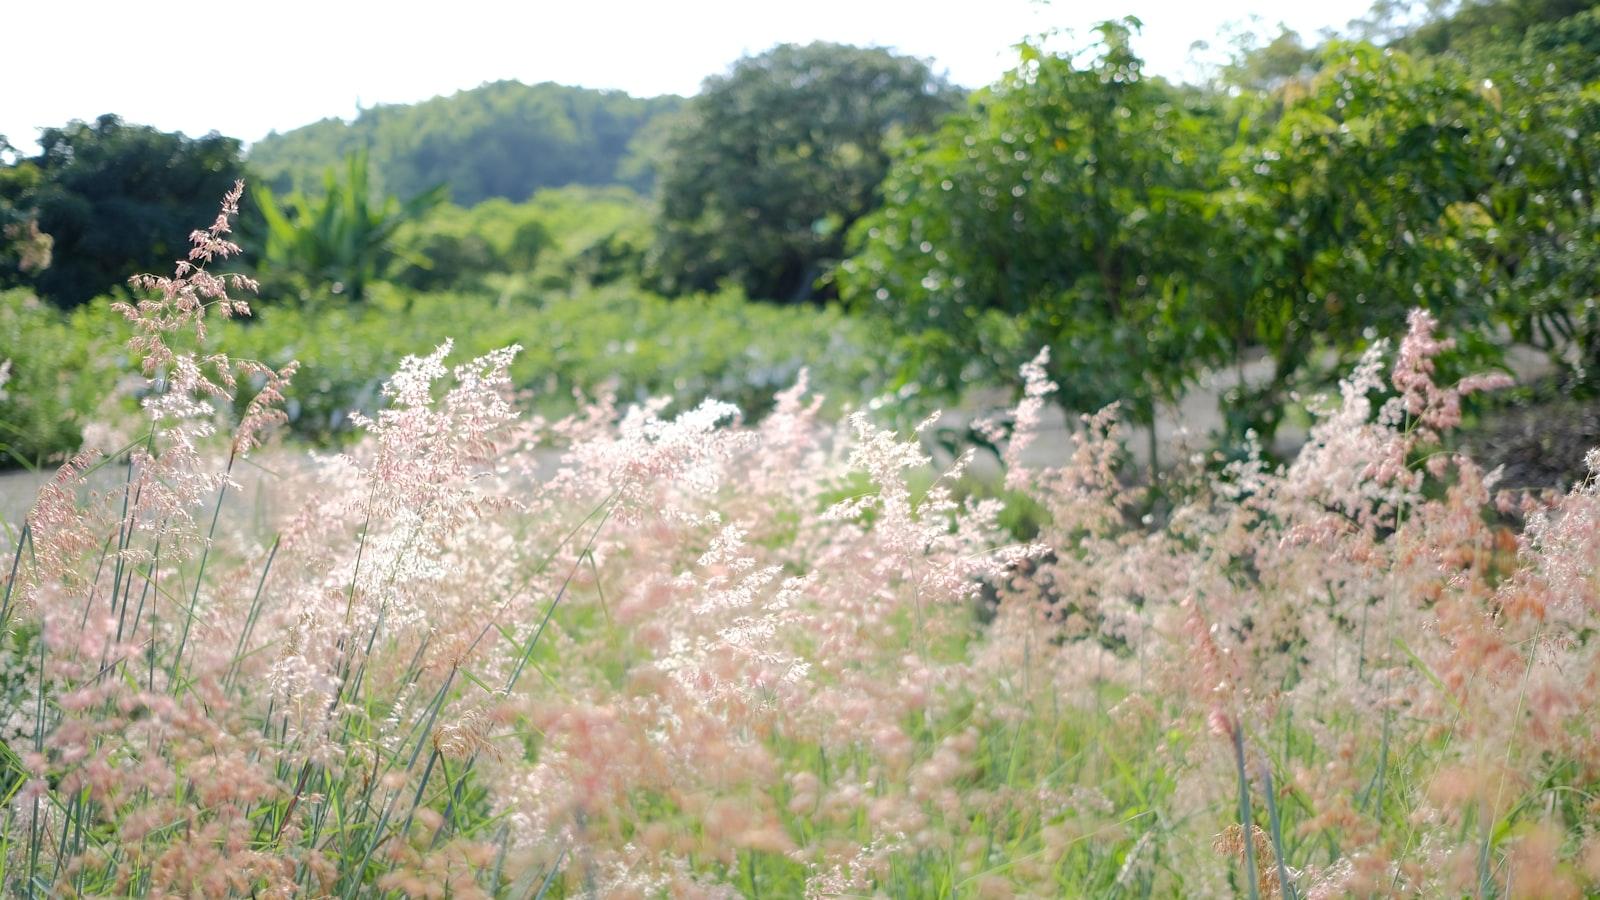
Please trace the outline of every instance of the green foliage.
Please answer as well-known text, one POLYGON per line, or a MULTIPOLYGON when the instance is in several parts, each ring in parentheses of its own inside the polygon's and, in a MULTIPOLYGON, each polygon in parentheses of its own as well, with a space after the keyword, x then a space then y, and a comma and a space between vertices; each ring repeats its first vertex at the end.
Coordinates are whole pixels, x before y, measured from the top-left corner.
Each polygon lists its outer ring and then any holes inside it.
POLYGON ((550 251, 541 258, 540 275, 566 285, 604 282, 607 273, 596 271, 596 262, 615 258, 620 251, 633 254, 626 267, 638 272, 653 234, 649 221, 649 205, 640 197, 628 189, 617 187, 599 189, 571 187, 540 192, 525 205, 553 238, 550 251))
POLYGON ((1323 68, 1304 91, 1288 100, 1276 126, 1259 141, 1232 149, 1222 171, 1229 187, 1217 195, 1221 295, 1229 300, 1216 311, 1237 347, 1262 346, 1274 363, 1274 379, 1238 412, 1243 422, 1271 434, 1288 387, 1321 349, 1348 351, 1362 348, 1374 333, 1400 332, 1411 307, 1428 306, 1457 334, 1489 326, 1494 311, 1485 298, 1483 268, 1463 244, 1481 213, 1478 201, 1492 181, 1486 150, 1495 126, 1493 105, 1460 68, 1444 60, 1419 60, 1364 44, 1330 44, 1323 68))
MULTIPOLYGON (((471 232, 435 230, 418 236, 409 243, 410 253, 398 260, 403 266, 391 277, 395 283, 418 290, 444 290, 454 287, 466 289, 481 285, 483 275, 492 271, 502 270, 507 263, 482 235, 471 232)), ((533 256, 537 256, 537 246, 530 248, 533 256)))
POLYGON ((1593 6, 1593 0, 1422 0, 1376 0, 1372 13, 1362 24, 1367 37, 1382 40, 1392 40, 1395 46, 1409 52, 1434 55, 1449 52, 1467 51, 1498 43, 1516 44, 1532 28, 1576 15, 1593 6))
POLYGON ((66 315, 41 303, 30 290, 18 289, 0 292, 0 365, 9 361, 9 378, 0 388, 0 468, 16 465, 35 468, 57 461, 79 448, 83 428, 111 388, 124 357, 117 323, 104 305, 84 305, 66 315))
POLYGON ((707 78, 701 93, 691 99, 680 127, 668 138, 661 167, 655 267, 667 291, 706 290, 729 278, 757 298, 791 301, 812 298, 815 283, 842 254, 845 232, 877 204, 878 186, 890 164, 889 142, 898 137, 928 131, 954 105, 955 93, 920 60, 894 55, 887 50, 820 43, 781 46, 738 62, 727 75, 707 78))
POLYGON ((214 133, 199 139, 123 123, 117 116, 106 115, 89 124, 78 120, 60 128, 45 128, 39 138, 40 154, 0 169, 0 242, 14 248, 0 254, 0 286, 27 286, 52 303, 68 309, 122 284, 133 274, 166 268, 186 250, 185 237, 195 222, 206 222, 215 215, 214 203, 241 175, 240 142, 214 133), (52 243, 48 267, 33 266, 15 245, 31 236, 12 229, 31 221, 52 243))
POLYGON ((37 163, 15 159, 15 149, 0 135, 0 163, 7 154, 14 156, 11 165, 0 168, 0 284, 24 279, 48 268, 53 260, 54 238, 38 229, 38 209, 25 205, 30 195, 36 196, 45 178, 37 163))
MULTIPOLYGON (((404 355, 428 352, 443 337, 455 336, 462 352, 481 353, 516 341, 527 346, 513 370, 520 387, 535 391, 540 409, 556 415, 572 409, 572 392, 614 388, 625 402, 668 393, 680 397, 718 396, 758 412, 805 367, 811 367, 813 384, 839 402, 859 399, 880 385, 864 324, 835 309, 754 305, 735 292, 666 299, 641 291, 605 267, 634 272, 649 234, 641 198, 625 188, 567 188, 541 193, 525 204, 495 200, 467 209, 441 204, 393 231, 392 281, 369 282, 363 304, 274 303, 273 267, 252 316, 215 329, 210 337, 238 357, 304 364, 287 393, 292 430, 303 438, 334 441, 349 428, 349 412, 379 408, 381 383, 404 355), (489 260, 445 256, 435 251, 453 242, 489 260), (413 284, 449 284, 450 291, 420 291, 413 284), (431 251, 426 269, 412 263, 431 251)), ((45 462, 77 449, 84 424, 96 420, 100 399, 110 393, 127 328, 103 303, 88 304, 68 317, 17 291, 0 295, 0 358, 13 358, 13 375, 0 411, 8 464, 45 462)))
MULTIPOLYGON (((373 344, 326 351, 328 401, 307 389, 307 432, 338 430, 338 411, 367 403, 382 371, 439 334, 479 329, 533 346, 551 329, 573 345, 518 370, 530 384, 593 387, 614 364, 625 392, 742 391, 719 373, 756 378, 755 397, 773 384, 731 351, 740 341, 778 348, 760 329, 798 329, 802 345, 776 371, 830 343, 823 326, 843 329, 853 372, 862 346, 910 392, 956 395, 982 383, 1013 383, 1018 363, 1048 345, 1062 404, 1079 411, 1122 399, 1136 421, 1180 397, 1200 372, 1267 357, 1268 379, 1223 397, 1230 431, 1273 433, 1292 390, 1316 386, 1377 334, 1398 331, 1409 308, 1427 305, 1479 360, 1497 358, 1512 341, 1544 351, 1557 365, 1563 391, 1600 390, 1600 8, 1572 14, 1568 0, 1523 3, 1388 4, 1366 26, 1393 46, 1331 41, 1310 48, 1291 32, 1249 42, 1209 89, 1175 86, 1149 77, 1127 44, 1136 20, 1106 23, 1086 50, 1062 56, 1025 43, 1017 68, 950 116, 955 93, 920 62, 872 48, 785 45, 735 64, 678 113, 678 98, 639 101, 619 94, 502 82, 410 107, 384 106, 261 141, 251 159, 291 194, 257 190, 260 236, 244 238, 265 283, 263 297, 374 294, 380 302, 333 324, 373 344), (735 313, 730 293, 670 305, 634 286, 703 294, 726 282, 759 299, 795 300, 836 291, 873 317, 846 318, 829 311, 791 321, 735 313), (615 181, 646 185, 663 158, 657 207, 615 181), (451 179, 458 207, 427 191, 397 202, 439 178, 451 179), (348 167, 311 185, 307 173, 339 158, 348 167), (649 348, 683 342, 701 361, 649 348), (719 340, 689 339, 702 326, 719 340)), ((238 143, 214 135, 198 141, 105 119, 46 132, 44 153, 0 167, 0 284, 32 285, 37 295, 67 306, 182 255, 176 241, 238 169, 238 143)), ((70 446, 83 408, 42 382, 17 382, 15 397, 43 389, 25 455, 32 459, 70 446)), ((317 330, 328 309, 266 315, 317 330)), ((63 348, 87 341, 68 323, 63 348)))
POLYGON ((519 261, 529 269, 549 241, 541 223, 530 219, 517 225, 495 228, 498 222, 484 221, 488 217, 476 215, 479 209, 500 201, 489 201, 469 211, 450 204, 442 204, 403 226, 396 232, 395 243, 401 248, 389 265, 389 281, 414 290, 434 291, 451 289, 468 290, 481 288, 487 273, 511 271, 510 249, 516 234, 506 235, 526 225, 531 229, 518 254, 519 261))
POLYGON ((330 118, 283 134, 272 134, 251 147, 250 164, 276 190, 316 191, 320 172, 361 149, 371 152, 374 189, 401 197, 420 193, 441 182, 449 184, 451 201, 469 206, 494 197, 523 201, 539 189, 558 186, 623 184, 641 190, 649 187, 653 175, 648 159, 635 152, 632 141, 649 123, 676 110, 683 101, 675 96, 637 99, 617 91, 599 91, 548 83, 525 85, 515 81, 501 81, 412 105, 383 105, 363 110, 352 123, 330 118))
POLYGON ((401 202, 392 196, 384 197, 381 203, 375 202, 369 181, 366 153, 355 153, 348 160, 344 180, 338 179, 331 168, 324 173, 323 192, 314 198, 296 191, 279 202, 270 190, 259 190, 258 201, 265 227, 260 269, 270 288, 297 288, 302 298, 320 293, 322 287, 356 301, 364 299, 367 287, 394 253, 393 236, 400 227, 443 201, 445 191, 442 185, 401 202))
MULTIPOLYGON (((297 359, 303 364, 286 393, 292 433, 315 442, 336 441, 351 429, 350 413, 381 408, 381 385, 405 355, 426 353, 447 336, 456 339, 458 355, 479 354, 518 341, 526 347, 512 369, 518 388, 533 391, 535 408, 559 416, 574 408, 574 390, 592 395, 610 388, 625 403, 668 394, 686 402, 709 395, 738 404, 752 416, 768 408, 775 393, 791 385, 802 367, 810 368, 812 386, 836 404, 858 402, 883 383, 868 349, 870 338, 865 324, 834 309, 753 304, 735 292, 665 299, 622 284, 565 295, 536 293, 523 282, 507 281, 501 298, 479 293, 417 293, 378 282, 366 304, 254 304, 254 316, 214 327, 209 339, 235 357, 278 365, 297 359)), ((0 391, 0 467, 45 465, 77 450, 85 425, 99 420, 114 425, 122 410, 103 406, 125 366, 126 325, 100 301, 63 315, 19 290, 0 293, 0 361, 11 358, 11 379, 0 391)))
POLYGON ((1314 74, 1323 59, 1316 47, 1307 46, 1295 31, 1280 24, 1279 31, 1268 39, 1252 33, 1242 35, 1233 59, 1220 70, 1219 77, 1223 85, 1247 92, 1262 93, 1276 91, 1288 82, 1314 74))
POLYGON ((373 411, 380 405, 380 386, 404 355, 427 353, 446 336, 456 339, 457 355, 479 354, 514 342, 525 346, 511 370, 518 387, 534 391, 536 408, 557 416, 572 409, 574 390, 591 394, 610 387, 626 403, 661 395, 692 399, 712 396, 735 403, 752 415, 768 407, 775 392, 791 385, 802 367, 809 367, 818 390, 837 400, 856 400, 876 383, 863 326, 837 310, 752 304, 734 292, 667 300, 621 284, 572 296, 493 298, 462 293, 414 294, 381 287, 369 303, 357 306, 262 305, 251 320, 226 324, 212 336, 235 355, 277 365, 298 359, 302 365, 287 395, 291 427, 302 436, 327 441, 348 428, 351 410, 373 411))
POLYGON ((1562 20, 1532 25, 1519 43, 1496 54, 1492 49, 1473 58, 1492 59, 1491 66, 1501 68, 1501 75, 1516 78, 1519 74, 1534 85, 1557 83, 1587 85, 1600 78, 1600 5, 1562 20))
POLYGON ((884 183, 885 207, 860 223, 839 278, 848 300, 881 311, 900 332, 904 380, 953 393, 976 381, 1007 380, 1022 359, 1048 344, 1062 404, 1078 411, 1129 399, 1134 419, 1148 420, 1156 403, 1173 401, 1200 370, 1265 355, 1271 367, 1266 381, 1223 397, 1232 436, 1251 428, 1271 437, 1292 388, 1317 386, 1378 334, 1398 332, 1412 307, 1429 307, 1479 363, 1498 361, 1511 339, 1547 351, 1565 370, 1570 385, 1591 385, 1600 366, 1600 217, 1594 205, 1600 169, 1600 13, 1588 13, 1516 31, 1512 43, 1479 43, 1472 54, 1418 57, 1361 43, 1327 42, 1314 63, 1289 32, 1240 61, 1223 79, 1241 93, 1231 102, 1149 81, 1126 46, 1129 23, 1107 23, 1091 54, 1059 57, 1025 45, 1021 65, 932 138, 910 142, 884 183))
POLYGON ((1491 95, 1500 109, 1500 130, 1490 151, 1495 178, 1475 250, 1490 265, 1490 294, 1515 339, 1546 352, 1561 373, 1568 389, 1590 394, 1600 390, 1600 209, 1595 205, 1600 194, 1600 12, 1599 8, 1554 24, 1532 26, 1519 44, 1475 57, 1474 64, 1488 75, 1491 95))
POLYGON ((1086 63, 1023 45, 1021 65, 933 137, 912 143, 884 183, 885 208, 861 221, 853 238, 859 254, 842 267, 840 277, 846 298, 881 311, 906 335, 906 367, 900 377, 946 392, 958 392, 973 379, 1006 379, 1043 345, 1053 349, 1050 367, 1068 408, 1093 409, 1119 399, 1131 400, 1135 416, 1149 421, 1156 400, 1173 398, 1197 368, 1217 355, 1217 342, 1198 305, 1206 286, 1189 275, 1205 260, 1195 254, 1206 244, 1203 192, 1220 150, 1208 110, 1177 90, 1147 78, 1127 42, 1136 20, 1103 24, 1086 63))
POLYGON ((496 198, 467 209, 445 204, 403 227, 395 234, 399 251, 389 276, 398 285, 421 290, 501 290, 510 276, 522 286, 531 283, 543 291, 567 291, 637 277, 650 236, 647 224, 648 208, 640 196, 623 187, 596 188, 572 187, 542 191, 523 204, 496 198))

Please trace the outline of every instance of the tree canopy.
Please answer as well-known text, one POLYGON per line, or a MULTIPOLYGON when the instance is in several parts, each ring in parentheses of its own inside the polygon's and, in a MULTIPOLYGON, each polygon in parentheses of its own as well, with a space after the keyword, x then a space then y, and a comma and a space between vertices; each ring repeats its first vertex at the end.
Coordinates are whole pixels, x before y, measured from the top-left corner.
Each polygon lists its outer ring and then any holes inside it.
POLYGON ((213 219, 215 203, 242 174, 239 141, 214 133, 198 138, 125 123, 112 114, 90 123, 77 121, 41 132, 39 154, 0 169, 0 225, 6 228, 5 242, 15 248, 37 247, 40 234, 49 238, 48 266, 40 266, 37 251, 0 253, 0 286, 29 286, 56 305, 71 308, 124 283, 132 274, 164 270, 185 251, 184 239, 195 223, 213 219))
POLYGON ((250 147, 251 167, 276 191, 319 189, 321 173, 359 149, 370 155, 372 185, 380 192, 409 197, 442 182, 448 184, 452 202, 468 206, 496 196, 521 202, 543 187, 624 184, 642 190, 649 187, 654 173, 633 144, 648 124, 678 108, 682 101, 674 96, 635 98, 619 91, 602 91, 545 83, 527 85, 514 81, 500 81, 412 105, 381 105, 365 109, 351 122, 330 118, 281 134, 271 134, 250 147))
POLYGON ((784 301, 813 297, 815 283, 841 255, 847 230, 878 203, 879 185, 889 165, 893 141, 930 130, 956 105, 958 94, 922 61, 883 50, 819 42, 806 45, 786 44, 736 63, 727 74, 708 78, 667 140, 660 170, 655 267, 669 291, 709 289, 725 278, 740 284, 751 297, 784 301))
MULTIPOLYGON (((921 61, 876 48, 786 44, 738 61, 689 101, 502 81, 412 106, 381 106, 263 140, 250 155, 263 229, 258 274, 304 295, 360 295, 380 280, 379 304, 418 292, 570 294, 599 284, 630 283, 676 296, 714 289, 780 303, 841 297, 879 324, 884 361, 897 367, 903 386, 957 394, 975 383, 1014 382, 1018 365, 1048 345, 1060 402, 1082 412, 1119 399, 1142 422, 1214 369, 1270 373, 1223 397, 1234 438, 1251 428, 1269 437, 1299 392, 1328 386, 1323 376, 1425 305, 1481 364, 1514 343, 1546 351, 1568 393, 1600 389, 1600 10, 1573 0, 1383 0, 1359 29, 1371 39, 1306 42, 1290 31, 1239 39, 1234 60, 1198 86, 1152 78, 1130 46, 1137 20, 1104 22, 1086 44, 1061 53, 1051 38, 1022 43, 1014 70, 966 99, 921 61), (443 181, 457 202, 426 209, 443 181)), ((240 170, 238 142, 215 135, 195 140, 106 118, 47 131, 36 158, 0 144, 0 286, 27 285, 62 306, 77 303, 182 253, 173 242, 240 170)))
POLYGON ((1512 31, 1513 38, 1444 54, 1420 56, 1363 42, 1326 41, 1309 64, 1297 39, 1284 34, 1224 75, 1233 94, 1174 86, 1147 77, 1126 43, 1136 20, 1104 23, 1093 46, 1061 55, 1024 44, 1018 66, 933 136, 907 142, 883 183, 884 206, 857 225, 839 277, 846 300, 883 313, 901 350, 902 380, 953 393, 974 379, 1003 379, 1040 346, 1053 348, 1051 370, 1064 405, 1084 412, 1121 398, 1142 421, 1204 371, 1262 353, 1272 365, 1266 382, 1224 399, 1231 426, 1271 435, 1293 390, 1314 385, 1323 363, 1360 353, 1376 335, 1401 331, 1410 308, 1428 307, 1481 363, 1503 353, 1506 334, 1552 354, 1574 388, 1593 389, 1600 380, 1600 329, 1596 195, 1600 182, 1600 15, 1593 11, 1512 31))
POLYGON ((1135 414, 1148 421, 1154 401, 1173 397, 1195 365, 1215 355, 1206 326, 1187 297, 1206 285, 1186 275, 1204 262, 1202 195, 1221 149, 1208 107, 1185 92, 1148 77, 1127 43, 1135 20, 1102 24, 1096 43, 1081 55, 1054 55, 1024 44, 1020 65, 935 135, 912 143, 892 169, 884 186, 885 206, 859 223, 853 237, 858 254, 842 267, 845 298, 885 313, 905 336, 905 378, 950 391, 973 379, 1002 377, 1044 345, 1052 346, 1051 373, 1060 384, 1065 404, 1087 410, 1124 398, 1133 401, 1135 414))
POLYGON ((1254 425, 1271 431, 1290 385, 1319 348, 1354 352, 1375 334, 1401 331, 1411 307, 1427 306, 1456 333, 1464 336, 1490 328, 1494 314, 1484 288, 1482 263, 1462 242, 1482 218, 1478 202, 1492 182, 1490 153, 1498 117, 1488 97, 1466 72, 1445 60, 1420 60, 1365 44, 1334 43, 1325 48, 1321 70, 1300 85, 1269 132, 1231 149, 1222 171, 1226 187, 1216 195, 1218 252, 1227 265, 1218 275, 1227 297, 1225 321, 1235 328, 1234 344, 1262 347, 1273 362, 1275 378, 1249 406, 1254 425))

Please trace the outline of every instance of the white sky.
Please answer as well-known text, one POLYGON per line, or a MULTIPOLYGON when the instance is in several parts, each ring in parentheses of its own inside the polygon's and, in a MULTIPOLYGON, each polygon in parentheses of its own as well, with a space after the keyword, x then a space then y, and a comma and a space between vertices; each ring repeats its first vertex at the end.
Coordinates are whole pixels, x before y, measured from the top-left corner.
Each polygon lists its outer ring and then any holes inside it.
POLYGON ((1178 78, 1189 72, 1190 46, 1195 39, 1217 42, 1218 29, 1259 15, 1268 27, 1282 21, 1309 38, 1366 12, 1371 0, 1272 3, 1268 0, 1125 0, 1114 2, 1011 0, 530 0, 521 3, 480 0, 352 2, 345 0, 233 0, 208 7, 196 2, 121 0, 33 2, 5 0, 0 15, 5 34, 5 79, 0 84, 0 132, 22 149, 32 151, 38 128, 115 112, 128 121, 198 135, 214 129, 250 141, 330 116, 352 117, 360 104, 414 102, 503 78, 621 89, 636 95, 693 94, 704 76, 725 70, 736 58, 780 43, 819 40, 883 46, 933 60, 954 82, 972 87, 988 84, 1015 61, 1010 47, 1024 36, 1060 27, 1084 29, 1105 18, 1133 14, 1146 24, 1137 47, 1156 73, 1178 78))

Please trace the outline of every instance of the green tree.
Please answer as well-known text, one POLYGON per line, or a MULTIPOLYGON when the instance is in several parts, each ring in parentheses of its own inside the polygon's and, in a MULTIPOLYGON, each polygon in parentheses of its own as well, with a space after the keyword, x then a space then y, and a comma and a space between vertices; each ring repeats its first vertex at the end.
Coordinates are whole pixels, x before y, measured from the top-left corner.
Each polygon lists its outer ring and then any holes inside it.
POLYGON ((1563 374, 1566 390, 1594 394, 1600 388, 1600 195, 1600 8, 1557 22, 1531 26, 1520 42, 1476 54, 1472 62, 1488 79, 1490 97, 1501 109, 1501 128, 1491 147, 1494 178, 1478 249, 1490 267, 1490 288, 1501 317, 1516 340, 1544 351, 1563 374))
POLYGON ((728 74, 707 79, 700 94, 691 100, 679 128, 668 138, 659 176, 659 209, 654 264, 664 288, 676 292, 713 288, 723 278, 738 282, 750 297, 786 301, 814 297, 814 283, 841 257, 847 229, 878 204, 878 186, 890 164, 889 144, 897 137, 929 131, 954 105, 956 93, 922 61, 882 50, 818 42, 803 46, 786 44, 736 63, 728 74))
POLYGON ((13 251, 0 254, 0 286, 28 286, 57 306, 73 307, 123 284, 135 273, 164 270, 186 251, 185 237, 194 224, 215 216, 215 202, 242 174, 239 141, 213 133, 199 139, 126 123, 108 114, 90 123, 75 121, 63 127, 42 130, 39 154, 0 168, 0 238, 13 251), (39 267, 38 236, 47 234, 53 247, 48 266, 39 267), (25 253, 18 243, 30 243, 34 249, 25 253))
POLYGON ((1409 309, 1426 305, 1463 338, 1489 324, 1495 315, 1485 289, 1485 270, 1468 246, 1483 218, 1482 198, 1491 185, 1490 154, 1498 118, 1487 96, 1460 67, 1442 59, 1420 60, 1365 44, 1333 44, 1327 48, 1323 68, 1307 87, 1288 99, 1282 117, 1261 141, 1233 148, 1223 172, 1229 186, 1216 194, 1216 233, 1223 241, 1226 286, 1214 316, 1228 327, 1236 352, 1253 345, 1265 349, 1274 367, 1270 381, 1231 407, 1235 425, 1273 433, 1288 392, 1322 350, 1343 354, 1363 348, 1373 335, 1403 332, 1409 309))
POLYGON ((1437 55, 1450 51, 1479 49, 1495 43, 1517 43, 1528 30, 1541 24, 1555 22, 1592 8, 1593 0, 1375 0, 1368 15, 1351 23, 1359 37, 1417 54, 1437 55))
POLYGON ((445 200, 443 184, 403 202, 390 195, 375 203, 369 183, 366 153, 358 152, 349 157, 343 181, 330 168, 325 172, 322 193, 314 198, 297 191, 280 200, 268 189, 256 192, 265 228, 260 270, 264 279, 285 281, 306 297, 323 288, 356 301, 363 300, 367 287, 395 254, 395 231, 445 200))
POLYGON ((1218 79, 1223 86, 1260 94, 1273 94, 1290 82, 1310 76, 1321 66, 1322 55, 1317 47, 1305 45, 1298 33, 1280 24, 1276 33, 1269 38, 1251 31, 1243 31, 1237 35, 1233 59, 1219 70, 1218 79))
POLYGON ((884 183, 885 207, 860 222, 854 234, 855 256, 840 268, 844 297, 883 312, 903 338, 904 379, 945 392, 960 391, 970 380, 1012 380, 1019 364, 1046 344, 1053 349, 1049 370, 1060 386, 1059 400, 1069 409, 1090 410, 1125 399, 1135 419, 1151 422, 1156 402, 1176 397, 1186 380, 1220 352, 1217 334, 1202 314, 1206 282, 1190 277, 1207 245, 1204 197, 1220 153, 1213 113, 1189 94, 1147 77, 1128 44, 1136 19, 1101 24, 1097 42, 1080 55, 1054 55, 1024 44, 1021 64, 933 137, 911 144, 884 183))

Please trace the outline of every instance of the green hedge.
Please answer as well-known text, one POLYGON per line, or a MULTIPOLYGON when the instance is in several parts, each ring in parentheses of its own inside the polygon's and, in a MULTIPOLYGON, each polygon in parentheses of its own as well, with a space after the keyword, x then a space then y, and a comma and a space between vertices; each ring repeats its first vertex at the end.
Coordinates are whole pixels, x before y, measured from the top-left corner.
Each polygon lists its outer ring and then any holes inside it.
POLYGON ((0 291, 0 363, 10 360, 10 378, 0 389, 0 467, 21 466, 35 468, 74 451, 79 444, 82 428, 111 391, 120 372, 131 368, 122 346, 127 331, 102 301, 66 314, 39 301, 29 290, 0 291))
POLYGON ((426 353, 447 338, 456 340, 456 361, 516 342, 524 348, 512 371, 519 387, 533 390, 533 408, 555 415, 572 409, 574 389, 591 392, 611 385, 625 402, 666 394, 684 403, 714 395, 755 413, 770 403, 772 394, 793 382, 801 366, 811 366, 815 385, 839 399, 854 399, 880 384, 864 350, 866 337, 862 324, 832 309, 790 309, 751 303, 732 293, 669 300, 620 284, 569 297, 540 300, 453 293, 406 295, 390 290, 364 306, 315 309, 293 306, 263 308, 253 320, 219 328, 216 336, 229 352, 278 365, 297 358, 302 367, 289 401, 292 426, 301 434, 322 441, 347 428, 350 409, 374 410, 383 380, 404 355, 426 353))
MULTIPOLYGON (((669 300, 620 284, 568 296, 540 298, 510 283, 496 294, 410 293, 379 284, 370 302, 359 305, 275 305, 258 301, 255 317, 214 326, 210 340, 230 355, 280 365, 296 358, 302 364, 288 397, 292 431, 319 443, 336 440, 349 429, 350 410, 371 412, 379 406, 381 384, 404 355, 427 353, 448 337, 456 341, 455 361, 515 342, 525 347, 513 370, 519 388, 529 390, 536 410, 557 415, 573 408, 573 392, 613 387, 624 402, 665 394, 684 404, 711 395, 758 413, 808 365, 815 385, 835 401, 848 401, 876 391, 881 384, 867 351, 864 325, 833 309, 776 307, 749 302, 734 292, 669 300)), ((127 328, 101 299, 68 316, 42 306, 22 292, 0 293, 0 358, 12 357, 15 375, 0 406, 0 425, 12 465, 57 459, 77 446, 83 426, 111 393, 117 378, 134 370, 123 349, 127 328)))

